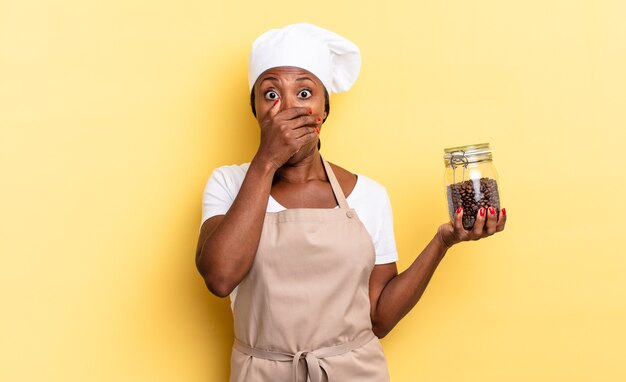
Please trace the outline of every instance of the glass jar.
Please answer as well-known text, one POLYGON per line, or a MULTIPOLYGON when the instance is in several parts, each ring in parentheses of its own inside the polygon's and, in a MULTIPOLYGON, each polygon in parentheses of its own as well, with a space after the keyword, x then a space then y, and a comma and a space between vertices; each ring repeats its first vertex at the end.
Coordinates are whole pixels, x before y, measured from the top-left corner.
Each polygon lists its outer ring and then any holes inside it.
POLYGON ((492 151, 488 143, 477 144, 444 149, 445 177, 446 193, 450 218, 454 222, 454 214, 459 207, 463 207, 463 225, 466 230, 470 230, 473 226, 480 208, 494 207, 499 217, 500 207, 500 199, 497 173, 492 161, 492 151))

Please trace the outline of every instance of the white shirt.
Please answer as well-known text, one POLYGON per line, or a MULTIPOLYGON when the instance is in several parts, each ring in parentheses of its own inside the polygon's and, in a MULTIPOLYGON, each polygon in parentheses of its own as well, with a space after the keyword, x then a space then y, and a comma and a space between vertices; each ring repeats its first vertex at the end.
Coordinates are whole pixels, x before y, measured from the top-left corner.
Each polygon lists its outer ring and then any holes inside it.
MULTIPOLYGON (((395 262, 398 258, 393 229, 393 218, 390 200, 384 187, 373 180, 357 173, 357 181, 353 190, 346 199, 349 206, 354 209, 370 235, 374 246, 376 255, 375 264, 383 264, 395 262)), ((202 223, 211 217, 226 214, 238 193, 250 164, 246 163, 241 165, 222 166, 214 170, 207 182, 203 193, 202 216, 202 223)), ((278 212, 286 209, 270 195, 266 212, 278 212)), ((237 288, 231 294, 231 307, 235 300, 237 288)))

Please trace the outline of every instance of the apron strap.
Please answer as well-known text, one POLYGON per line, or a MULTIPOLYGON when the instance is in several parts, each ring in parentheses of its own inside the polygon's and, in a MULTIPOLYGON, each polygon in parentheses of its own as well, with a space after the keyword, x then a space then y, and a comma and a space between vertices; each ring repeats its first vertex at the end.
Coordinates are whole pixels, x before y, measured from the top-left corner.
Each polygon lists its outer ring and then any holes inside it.
POLYGON ((327 176, 329 180, 336 199, 340 208, 349 209, 348 202, 347 204, 346 198, 335 176, 335 175, 327 161, 322 157, 321 157, 327 176))
POLYGON ((251 347, 236 339, 233 346, 237 350, 244 354, 254 357, 282 362, 292 362, 293 378, 293 382, 298 382, 297 367, 301 358, 305 359, 307 366, 307 379, 313 382, 322 382, 322 368, 319 363, 319 359, 341 355, 361 347, 368 343, 376 337, 370 330, 364 335, 354 340, 339 345, 322 348, 311 351, 299 351, 292 355, 287 353, 259 349, 251 347))

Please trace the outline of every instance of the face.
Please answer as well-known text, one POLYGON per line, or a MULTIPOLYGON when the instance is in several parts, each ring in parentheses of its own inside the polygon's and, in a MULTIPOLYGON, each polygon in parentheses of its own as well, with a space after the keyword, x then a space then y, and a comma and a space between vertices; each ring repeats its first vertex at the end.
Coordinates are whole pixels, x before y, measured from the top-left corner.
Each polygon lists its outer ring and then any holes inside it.
MULTIPOLYGON (((274 102, 279 98, 281 99, 280 107, 280 111, 296 107, 311 107, 313 115, 319 115, 322 119, 326 119, 325 104, 325 88, 319 79, 310 72, 300 68, 294 67, 276 67, 267 70, 260 75, 254 86, 254 100, 257 122, 261 123, 269 109, 273 106, 274 102)), ((289 162, 298 160, 300 156, 305 156, 317 149, 318 138, 307 145, 303 147, 298 154, 292 158, 289 162)))
POLYGON ((255 95, 255 106, 258 122, 262 121, 268 111, 280 96, 281 102, 281 110, 296 107, 311 107, 314 115, 319 115, 324 119, 326 116, 324 109, 325 100, 324 87, 320 80, 310 72, 300 68, 294 67, 275 67, 267 70, 260 75, 256 82, 254 87, 255 95))

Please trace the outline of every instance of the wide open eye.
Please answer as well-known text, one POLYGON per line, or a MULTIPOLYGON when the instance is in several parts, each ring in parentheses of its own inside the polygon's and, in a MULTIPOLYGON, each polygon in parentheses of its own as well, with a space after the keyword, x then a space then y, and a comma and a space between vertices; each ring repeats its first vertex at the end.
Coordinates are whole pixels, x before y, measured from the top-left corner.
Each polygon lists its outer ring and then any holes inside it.
POLYGON ((311 97, 312 94, 310 93, 312 92, 307 89, 302 89, 298 94, 299 97, 305 99, 311 97))
POLYGON ((278 93, 272 90, 270 90, 265 93, 265 97, 266 99, 274 101, 278 99, 279 97, 278 93))

